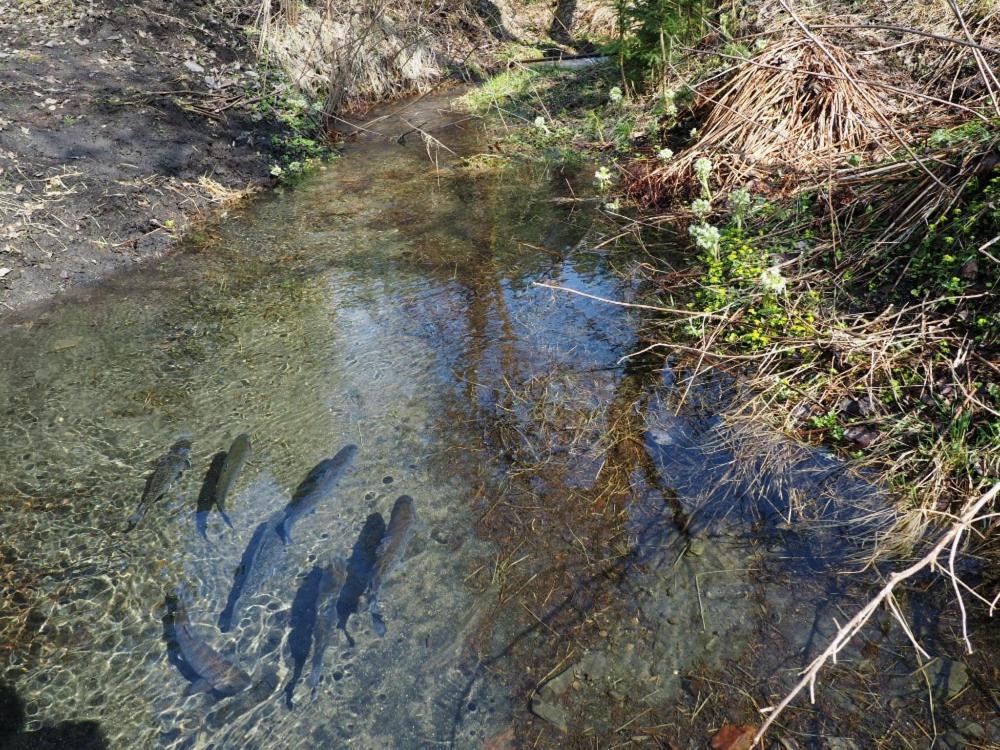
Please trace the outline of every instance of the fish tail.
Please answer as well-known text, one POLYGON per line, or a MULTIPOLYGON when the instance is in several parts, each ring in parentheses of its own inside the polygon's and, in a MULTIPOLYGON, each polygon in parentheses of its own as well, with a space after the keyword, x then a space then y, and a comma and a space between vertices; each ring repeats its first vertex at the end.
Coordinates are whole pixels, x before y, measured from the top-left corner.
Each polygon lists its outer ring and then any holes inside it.
POLYGON ((196 514, 196 528, 199 535, 206 541, 208 541, 207 532, 207 513, 203 511, 198 511, 196 514))
POLYGON ((356 645, 354 640, 352 636, 348 633, 346 627, 346 623, 342 624, 337 627, 342 630, 348 642, 349 647, 353 649, 356 645))
POLYGON ((372 621, 373 629, 379 637, 384 637, 387 629, 384 619, 378 609, 378 599, 377 592, 373 592, 369 597, 368 608, 372 621))
POLYGON ((125 531, 127 533, 135 529, 145 516, 145 509, 138 510, 129 517, 125 531))
POLYGON ((234 528, 233 524, 228 514, 223 510, 221 506, 219 506, 219 511, 222 518, 229 528, 232 529, 234 528))
POLYGON ((229 631, 232 626, 232 621, 234 617, 234 607, 227 607, 220 615, 218 623, 219 630, 224 633, 229 631))

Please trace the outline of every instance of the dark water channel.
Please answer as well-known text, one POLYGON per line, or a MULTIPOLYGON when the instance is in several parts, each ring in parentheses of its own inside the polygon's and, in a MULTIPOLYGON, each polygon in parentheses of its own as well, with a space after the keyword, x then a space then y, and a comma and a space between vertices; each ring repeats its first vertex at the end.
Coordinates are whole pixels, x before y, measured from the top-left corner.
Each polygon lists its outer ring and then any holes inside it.
MULTIPOLYGON (((689 390, 669 362, 619 359, 643 344, 643 321, 626 309, 532 285, 540 279, 616 300, 631 295, 626 273, 641 256, 625 244, 607 244, 589 192, 589 174, 472 157, 486 146, 481 127, 445 110, 444 98, 427 98, 380 119, 327 170, 231 214, 187 252, 0 329, 0 585, 4 590, 0 616, 0 741, 24 747, 65 730, 64 747, 163 748, 703 747, 722 722, 758 721, 756 709, 776 699, 864 593, 866 579, 842 576, 865 546, 854 541, 885 520, 881 492, 836 460, 732 419, 731 383, 704 378, 689 390), (247 548, 317 464, 351 443, 358 452, 335 488, 295 525, 293 537, 259 554, 267 573, 222 632, 219 622, 247 548), (384 638, 375 633, 361 580, 398 496, 412 496, 420 520, 402 563, 380 586, 384 638), (188 631, 248 674, 254 684, 232 696, 188 692, 195 675, 178 651, 173 594, 187 607, 188 631), (357 609, 330 638, 315 696, 308 685, 324 564, 345 558, 357 609), (194 520, 199 492, 214 457, 242 433, 250 434, 254 451, 226 499, 227 517, 209 512, 202 537, 194 520), (191 466, 131 533, 123 533, 156 459, 181 438, 191 441, 191 466), (414 125, 432 129, 441 145, 410 131, 414 125)), ((922 671, 887 617, 845 657, 841 686, 789 718, 786 747, 988 747, 994 697, 975 665, 940 657, 922 671)), ((950 620, 928 606, 921 634, 935 648, 950 620)))

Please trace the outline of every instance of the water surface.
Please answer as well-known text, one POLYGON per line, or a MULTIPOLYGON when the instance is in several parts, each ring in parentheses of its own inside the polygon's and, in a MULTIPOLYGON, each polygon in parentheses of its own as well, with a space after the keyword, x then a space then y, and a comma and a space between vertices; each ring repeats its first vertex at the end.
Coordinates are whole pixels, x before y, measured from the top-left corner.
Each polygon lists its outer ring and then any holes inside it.
MULTIPOLYGON (((757 718, 748 688, 766 694, 788 683, 830 632, 832 602, 849 594, 837 571, 858 550, 849 523, 882 507, 881 491, 830 456, 730 422, 732 381, 704 377, 696 389, 678 388, 672 362, 620 358, 645 344, 643 323, 627 309, 534 286, 539 279, 616 300, 633 294, 628 271, 646 257, 641 249, 605 240, 586 176, 538 164, 499 164, 492 158, 460 159, 487 148, 481 129, 432 96, 380 119, 332 165, 293 188, 265 196, 214 226, 190 251, 5 326, 0 344, 0 485, 4 533, 0 571, 5 587, 0 633, 3 678, 25 703, 25 733, 92 720, 113 748, 481 747, 512 735, 526 745, 559 747, 651 742, 698 746, 713 725, 757 718), (363 602, 331 645, 315 699, 305 683, 318 569, 332 555, 350 557, 367 519, 388 514, 401 494, 413 496, 421 521, 404 563, 381 589, 386 637, 376 636, 363 602), (229 633, 216 627, 243 552, 258 525, 282 509, 311 468, 349 443, 358 456, 329 499, 298 524, 261 591, 248 600, 229 633), (167 595, 182 592, 195 633, 252 676, 256 687, 234 697, 185 694, 190 681, 171 650, 167 595), (202 539, 193 520, 199 488, 214 456, 243 431, 252 435, 255 454, 226 503, 233 529, 213 514, 202 539), (122 534, 155 459, 180 437, 191 439, 193 465, 137 530, 122 534), (791 529, 792 513, 803 509, 817 523, 802 535, 791 529), (445 146, 421 137, 415 126, 432 131, 445 146)), ((882 694, 901 696, 900 719, 875 718, 917 748, 930 722, 898 634, 873 643, 877 657, 857 652, 858 673, 882 670, 882 694)), ((836 736, 870 737, 842 717, 870 710, 872 691, 864 684, 845 701, 819 706, 807 719, 815 748, 836 736)))

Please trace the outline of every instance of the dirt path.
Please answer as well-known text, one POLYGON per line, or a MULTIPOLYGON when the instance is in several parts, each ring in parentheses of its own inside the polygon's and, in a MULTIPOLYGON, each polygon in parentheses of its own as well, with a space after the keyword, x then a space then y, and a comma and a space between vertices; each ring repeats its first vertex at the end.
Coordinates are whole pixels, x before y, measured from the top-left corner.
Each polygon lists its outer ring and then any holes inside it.
POLYGON ((285 127, 261 111, 261 76, 240 25, 250 20, 219 15, 213 4, 196 0, 115 3, 108 0, 29 0, 0 4, 0 313, 51 298, 64 291, 165 252, 193 218, 255 186, 271 182, 270 167, 277 160, 271 137, 285 127))

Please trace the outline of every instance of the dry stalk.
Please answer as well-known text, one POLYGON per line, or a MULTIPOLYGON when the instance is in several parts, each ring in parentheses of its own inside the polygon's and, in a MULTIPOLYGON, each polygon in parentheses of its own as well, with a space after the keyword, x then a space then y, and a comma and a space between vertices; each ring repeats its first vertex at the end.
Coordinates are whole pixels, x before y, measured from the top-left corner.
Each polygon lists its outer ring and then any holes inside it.
POLYGON ((818 674, 827 662, 836 663, 837 655, 864 626, 883 603, 887 605, 919 653, 926 654, 914 637, 894 598, 894 591, 900 583, 927 569, 940 572, 952 581, 961 610, 963 635, 969 654, 973 650, 968 637, 966 613, 962 593, 963 589, 990 605, 988 601, 959 579, 954 564, 962 536, 977 522, 993 514, 981 513, 1000 494, 1000 482, 975 501, 970 503, 926 555, 905 569, 892 573, 881 590, 849 621, 839 628, 832 641, 804 672, 802 678, 777 706, 767 709, 768 717, 754 737, 753 745, 759 744, 770 727, 798 695, 808 687, 811 701, 815 703, 815 690, 818 674), (949 550, 947 564, 943 565, 940 559, 945 550, 949 550))
POLYGON ((699 141, 666 165, 643 165, 631 188, 632 194, 648 204, 660 203, 664 198, 685 196, 689 191, 694 160, 707 154, 718 167, 716 174, 723 189, 779 168, 794 173, 822 171, 841 161, 844 154, 860 154, 879 144, 890 131, 892 108, 876 88, 856 74, 857 61, 845 50, 826 40, 819 44, 804 34, 790 32, 749 61, 742 61, 727 82, 714 94, 700 93, 704 120, 699 141))

